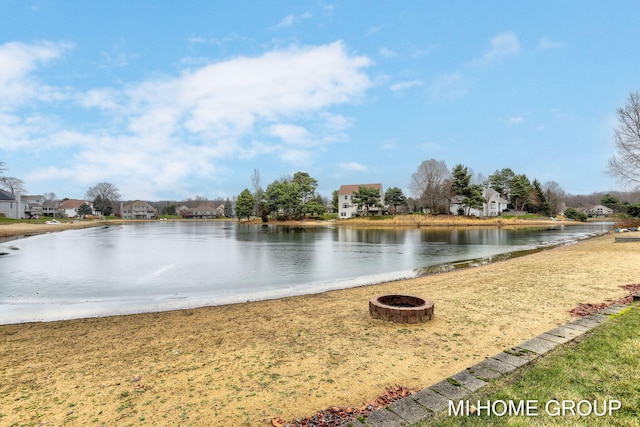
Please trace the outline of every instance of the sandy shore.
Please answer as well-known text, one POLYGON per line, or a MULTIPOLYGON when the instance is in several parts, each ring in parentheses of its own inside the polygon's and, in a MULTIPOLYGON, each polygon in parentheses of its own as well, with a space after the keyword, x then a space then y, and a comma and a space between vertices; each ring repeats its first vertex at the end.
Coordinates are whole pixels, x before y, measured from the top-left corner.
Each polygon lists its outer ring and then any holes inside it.
POLYGON ((356 406, 377 396, 388 386, 396 384, 412 388, 423 388, 490 356, 571 319, 568 312, 579 303, 594 303, 626 295, 620 285, 640 282, 640 242, 615 243, 611 234, 499 263, 420 278, 313 295, 258 302, 161 313, 0 326, 0 425, 127 425, 266 426, 274 416, 289 420, 305 417, 329 406, 356 406), (374 294, 407 293, 435 300, 435 321, 416 325, 401 325, 370 319, 367 302, 374 294))

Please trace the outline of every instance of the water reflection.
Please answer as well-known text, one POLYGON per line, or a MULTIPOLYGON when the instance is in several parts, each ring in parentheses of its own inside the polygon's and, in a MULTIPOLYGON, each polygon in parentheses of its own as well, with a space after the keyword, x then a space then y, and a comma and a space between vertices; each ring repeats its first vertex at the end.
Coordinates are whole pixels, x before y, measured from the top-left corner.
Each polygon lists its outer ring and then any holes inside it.
POLYGON ((213 222, 165 222, 120 225, 36 236, 11 242, 20 249, 0 258, 0 323, 6 323, 164 310, 278 297, 360 285, 421 274, 431 267, 472 259, 476 260, 516 251, 529 250, 604 232, 612 228, 612 224, 580 225, 541 230, 517 230, 481 228, 362 229, 356 228, 309 228, 243 225, 213 222))

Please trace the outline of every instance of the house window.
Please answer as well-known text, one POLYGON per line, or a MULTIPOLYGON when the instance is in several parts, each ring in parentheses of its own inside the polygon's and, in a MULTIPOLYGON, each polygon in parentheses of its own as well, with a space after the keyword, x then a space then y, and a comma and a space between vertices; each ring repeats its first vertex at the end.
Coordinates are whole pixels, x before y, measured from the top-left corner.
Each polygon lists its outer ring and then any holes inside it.
POLYGON ((348 196, 346 195, 344 197, 346 201, 348 198, 348 196))
POLYGON ((349 207, 349 205, 345 203, 344 205, 343 203, 343 209, 348 209, 349 207))

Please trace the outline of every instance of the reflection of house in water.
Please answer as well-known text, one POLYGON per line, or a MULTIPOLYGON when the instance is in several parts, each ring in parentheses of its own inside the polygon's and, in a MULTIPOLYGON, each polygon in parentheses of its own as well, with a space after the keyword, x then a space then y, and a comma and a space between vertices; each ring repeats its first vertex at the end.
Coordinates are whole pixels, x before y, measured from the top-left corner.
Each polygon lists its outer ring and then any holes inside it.
POLYGON ((121 213, 122 219, 127 219, 131 220, 136 219, 140 220, 149 219, 155 218, 157 214, 157 209, 152 206, 148 203, 143 201, 135 201, 135 202, 127 204, 123 206, 121 202, 121 213))

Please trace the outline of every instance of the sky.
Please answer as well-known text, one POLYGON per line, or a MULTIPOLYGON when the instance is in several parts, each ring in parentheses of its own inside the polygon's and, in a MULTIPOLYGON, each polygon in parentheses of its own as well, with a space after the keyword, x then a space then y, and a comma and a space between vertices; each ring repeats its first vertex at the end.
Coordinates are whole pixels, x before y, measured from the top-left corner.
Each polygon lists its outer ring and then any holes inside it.
POLYGON ((303 170, 318 181, 318 192, 327 198, 343 184, 381 183, 384 188, 399 187, 410 197, 410 180, 423 160, 445 161, 450 170, 458 163, 485 177, 504 167, 544 183, 554 181, 570 195, 625 189, 606 173, 608 158, 614 153, 613 130, 617 125, 616 109, 624 106, 629 93, 640 90, 640 3, 635 0, 593 1, 381 1, 137 1, 0 0, 0 160, 6 164, 4 175, 22 179, 29 194, 55 193, 58 197, 83 198, 88 188, 102 181, 117 185, 123 199, 165 200, 234 198, 245 188, 252 189, 252 176, 257 169, 263 189, 276 180, 303 170))

